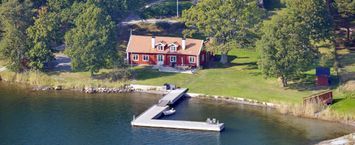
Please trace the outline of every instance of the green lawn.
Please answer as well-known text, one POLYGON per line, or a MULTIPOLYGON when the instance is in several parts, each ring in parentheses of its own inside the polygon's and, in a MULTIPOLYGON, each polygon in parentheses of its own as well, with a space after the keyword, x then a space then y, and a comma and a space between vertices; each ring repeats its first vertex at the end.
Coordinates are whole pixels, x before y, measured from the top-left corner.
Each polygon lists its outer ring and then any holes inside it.
POLYGON ((355 93, 344 93, 346 94, 339 92, 341 93, 337 92, 335 94, 336 98, 335 99, 335 103, 330 107, 334 110, 339 113, 348 115, 353 116, 355 117, 355 93))
POLYGON ((342 49, 344 50, 339 50, 337 51, 339 58, 340 61, 342 66, 346 72, 355 73, 355 52, 351 52, 351 51, 347 49, 342 49))
POLYGON ((300 91, 296 89, 285 89, 281 87, 279 82, 275 79, 264 79, 257 67, 256 63, 257 59, 257 53, 253 50, 238 49, 230 52, 230 57, 232 60, 229 66, 204 69, 193 75, 189 74, 163 73, 148 68, 138 67, 134 68, 136 71, 135 80, 130 82, 135 84, 156 85, 161 85, 165 83, 172 83, 177 85, 177 86, 190 88, 190 92, 198 93, 202 93, 210 95, 216 95, 240 97, 254 99, 261 101, 280 103, 300 103, 303 97, 310 95, 315 92, 309 91, 300 91))
MULTIPOLYGON (((344 81, 351 80, 355 80, 355 53, 350 51, 347 49, 337 50, 338 57, 340 64, 341 69, 340 76, 344 81)), ((334 96, 338 97, 337 98, 336 102, 332 107, 335 111, 339 112, 339 113, 352 115, 355 119, 355 92, 340 92, 334 96)), ((347 82, 342 82, 345 83, 347 82)), ((350 87, 352 86, 347 86, 350 87)))

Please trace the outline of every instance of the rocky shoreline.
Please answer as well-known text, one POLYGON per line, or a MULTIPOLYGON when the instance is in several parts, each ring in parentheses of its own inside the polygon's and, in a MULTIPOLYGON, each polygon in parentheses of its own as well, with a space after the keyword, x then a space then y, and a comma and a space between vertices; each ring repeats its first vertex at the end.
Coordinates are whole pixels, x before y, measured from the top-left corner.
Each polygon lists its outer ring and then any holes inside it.
POLYGON ((353 134, 346 135, 335 139, 324 141, 321 142, 316 145, 354 145, 355 143, 355 133, 351 133, 353 134))
MULTIPOLYGON (((117 88, 97 87, 87 87, 80 89, 71 89, 75 91, 80 91, 84 93, 92 94, 97 93, 129 93, 136 92, 141 93, 162 94, 166 94, 170 91, 163 86, 158 86, 138 85, 133 84, 129 85, 125 85, 121 87, 117 88)), ((187 97, 202 99, 212 99, 220 101, 224 101, 232 103, 246 104, 250 105, 259 106, 263 106, 272 108, 276 108, 280 106, 277 104, 265 102, 261 102, 256 100, 248 99, 238 97, 216 96, 202 94, 194 93, 187 93, 187 97)), ((33 88, 32 89, 32 90, 37 91, 62 90, 68 90, 60 86, 53 86, 55 87, 47 86, 37 86, 33 88)))

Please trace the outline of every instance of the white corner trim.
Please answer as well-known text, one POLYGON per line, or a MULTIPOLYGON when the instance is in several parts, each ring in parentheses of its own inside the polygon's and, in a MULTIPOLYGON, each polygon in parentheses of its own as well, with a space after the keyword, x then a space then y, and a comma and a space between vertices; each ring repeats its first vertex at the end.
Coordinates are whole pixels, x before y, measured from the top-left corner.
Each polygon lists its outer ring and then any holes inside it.
POLYGON ((204 42, 204 40, 202 40, 200 49, 198 55, 199 57, 202 50, 204 42))
POLYGON ((127 53, 128 51, 128 49, 130 45, 131 41, 131 39, 132 35, 131 35, 128 42, 126 50, 127 53))

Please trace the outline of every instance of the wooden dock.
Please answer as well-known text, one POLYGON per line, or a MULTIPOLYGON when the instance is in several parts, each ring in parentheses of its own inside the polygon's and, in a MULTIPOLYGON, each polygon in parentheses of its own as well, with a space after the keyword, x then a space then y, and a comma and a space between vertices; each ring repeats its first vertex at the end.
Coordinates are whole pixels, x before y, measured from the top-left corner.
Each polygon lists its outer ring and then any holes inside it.
POLYGON ((185 89, 179 89, 173 90, 169 93, 159 100, 158 104, 154 105, 133 120, 131 123, 132 126, 151 127, 163 128, 180 129, 194 130, 213 131, 222 131, 224 128, 224 124, 219 122, 215 123, 199 122, 193 121, 189 121, 167 120, 162 120, 158 119, 162 114, 165 110, 169 109, 168 105, 172 105, 185 95, 185 93, 189 90, 184 88, 185 89))

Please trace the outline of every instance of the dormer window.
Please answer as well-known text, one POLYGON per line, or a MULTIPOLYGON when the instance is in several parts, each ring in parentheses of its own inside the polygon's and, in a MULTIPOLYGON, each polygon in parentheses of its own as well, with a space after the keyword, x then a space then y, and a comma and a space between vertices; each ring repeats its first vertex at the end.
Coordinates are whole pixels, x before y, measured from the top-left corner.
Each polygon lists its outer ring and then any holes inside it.
POLYGON ((164 51, 164 45, 158 45, 157 48, 159 51, 164 51))
POLYGON ((175 45, 171 45, 170 47, 170 51, 176 51, 177 49, 175 45))
POLYGON ((165 49, 166 44, 163 42, 159 42, 156 46, 157 50, 162 51, 166 50, 165 49))
POLYGON ((172 43, 170 44, 169 45, 170 51, 173 51, 171 52, 177 51, 177 49, 178 45, 176 43, 172 43))

